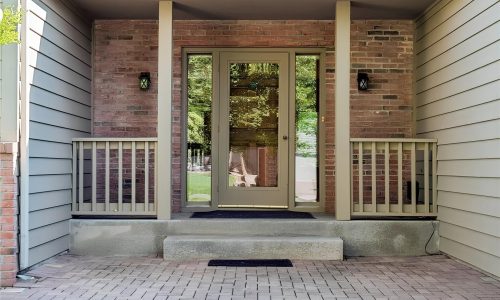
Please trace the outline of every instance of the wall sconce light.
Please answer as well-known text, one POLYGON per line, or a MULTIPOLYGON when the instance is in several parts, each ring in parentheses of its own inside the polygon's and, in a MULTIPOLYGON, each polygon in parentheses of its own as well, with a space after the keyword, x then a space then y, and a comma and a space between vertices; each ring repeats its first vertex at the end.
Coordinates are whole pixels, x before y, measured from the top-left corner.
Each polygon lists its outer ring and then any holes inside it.
POLYGON ((368 75, 367 73, 358 73, 357 82, 358 80, 358 90, 367 90, 368 88, 368 84, 369 80, 368 75))
POLYGON ((149 72, 141 72, 139 76, 139 86, 141 90, 145 91, 149 89, 151 84, 151 77, 149 72))

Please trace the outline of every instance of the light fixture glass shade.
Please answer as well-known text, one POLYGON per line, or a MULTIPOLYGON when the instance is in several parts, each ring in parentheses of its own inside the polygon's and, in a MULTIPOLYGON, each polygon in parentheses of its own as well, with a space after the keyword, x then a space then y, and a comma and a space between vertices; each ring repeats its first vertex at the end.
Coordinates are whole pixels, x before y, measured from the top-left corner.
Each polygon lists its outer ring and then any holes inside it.
POLYGON ((358 80, 358 90, 367 90, 368 88, 368 83, 369 81, 368 74, 364 73, 358 73, 357 82, 358 80))
POLYGON ((148 72, 144 72, 140 74, 139 79, 139 86, 141 90, 147 90, 149 89, 151 84, 151 80, 150 73, 148 72))

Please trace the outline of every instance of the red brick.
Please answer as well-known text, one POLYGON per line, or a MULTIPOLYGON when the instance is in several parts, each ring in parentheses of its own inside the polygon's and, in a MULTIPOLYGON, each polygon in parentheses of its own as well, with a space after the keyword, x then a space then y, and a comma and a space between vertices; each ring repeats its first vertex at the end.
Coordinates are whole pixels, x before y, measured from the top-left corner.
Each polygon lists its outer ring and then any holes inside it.
POLYGON ((9 143, 0 143, 0 286, 12 286, 16 279, 17 265, 17 176, 17 144, 9 143))

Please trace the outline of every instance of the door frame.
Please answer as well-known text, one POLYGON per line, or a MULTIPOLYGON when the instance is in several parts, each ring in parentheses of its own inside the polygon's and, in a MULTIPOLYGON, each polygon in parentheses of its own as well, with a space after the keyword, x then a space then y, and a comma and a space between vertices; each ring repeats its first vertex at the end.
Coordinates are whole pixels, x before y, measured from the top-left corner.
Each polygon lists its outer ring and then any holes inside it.
POLYGON ((220 53, 220 65, 219 69, 220 91, 219 111, 220 116, 219 129, 219 173, 215 176, 219 176, 219 187, 218 208, 280 208, 288 209, 289 202, 288 197, 288 192, 289 140, 281 137, 288 136, 289 125, 288 120, 290 114, 288 109, 289 97, 289 52, 241 52, 225 51, 220 53), (228 186, 227 181, 230 155, 228 154, 231 147, 230 142, 230 130, 229 117, 231 108, 229 104, 230 92, 230 67, 231 63, 279 63, 279 93, 278 110, 279 116, 277 120, 278 132, 276 137, 277 141, 277 167, 278 181, 276 187, 255 187, 249 188, 228 186), (260 203, 251 203, 253 200, 260 203))
MULTIPOLYGON (((187 202, 187 125, 187 57, 191 54, 206 54, 212 56, 212 128, 218 128, 219 111, 215 108, 219 108, 220 88, 219 75, 220 61, 220 52, 251 52, 260 53, 287 52, 289 56, 288 76, 289 88, 288 96, 289 100, 288 106, 289 114, 288 120, 289 126, 288 141, 295 141, 295 101, 289 101, 295 98, 295 55, 318 55, 320 59, 320 79, 318 145, 319 179, 319 198, 317 202, 295 202, 295 151, 295 143, 289 142, 288 169, 289 174, 288 179, 288 210, 294 211, 317 212, 324 212, 325 208, 325 143, 326 83, 325 79, 326 71, 326 54, 334 55, 334 51, 330 51, 325 48, 207 48, 200 48, 182 47, 182 59, 181 106, 181 175, 181 199, 183 212, 206 211, 219 209, 218 204, 219 194, 218 190, 219 182, 219 164, 217 155, 212 156, 212 182, 212 202, 187 202)), ((212 153, 219 153, 219 137, 216 133, 212 138, 212 153)))

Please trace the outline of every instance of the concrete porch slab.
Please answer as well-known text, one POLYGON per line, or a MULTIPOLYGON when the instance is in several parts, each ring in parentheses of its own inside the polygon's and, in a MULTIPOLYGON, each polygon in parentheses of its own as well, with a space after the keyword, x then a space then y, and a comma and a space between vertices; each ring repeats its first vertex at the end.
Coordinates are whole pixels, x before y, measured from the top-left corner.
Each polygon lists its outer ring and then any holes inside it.
POLYGON ((344 241, 344 256, 412 256, 426 255, 425 247, 428 240, 427 251, 431 253, 437 252, 438 238, 438 221, 428 220, 363 220, 339 221, 322 216, 316 219, 303 220, 237 219, 193 219, 181 218, 170 220, 118 220, 74 219, 70 221, 70 254, 102 256, 109 255, 163 256, 163 242, 168 236, 179 235, 209 235, 232 236, 269 236, 273 237, 288 236, 305 236, 338 237, 344 241))

